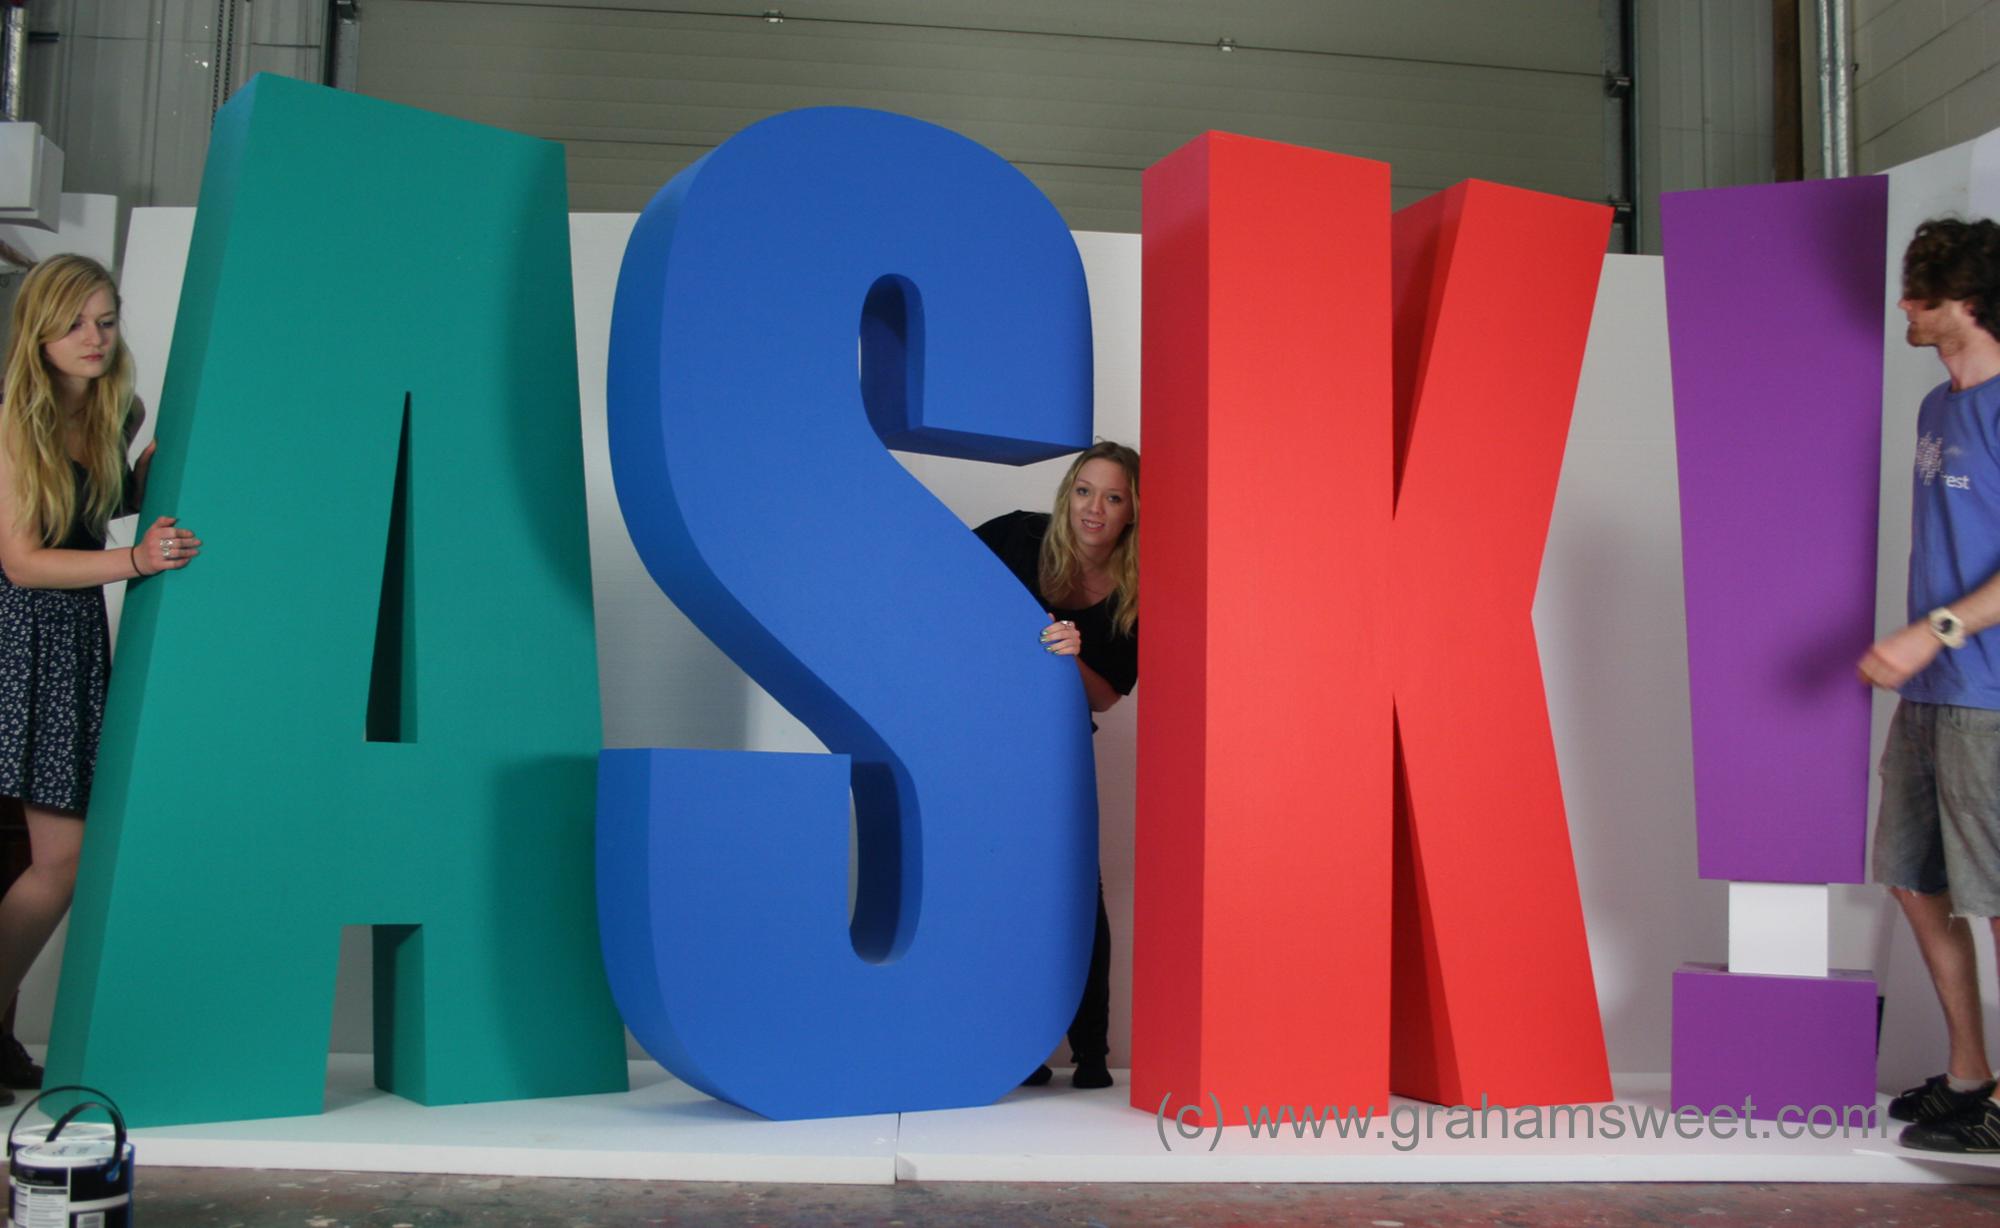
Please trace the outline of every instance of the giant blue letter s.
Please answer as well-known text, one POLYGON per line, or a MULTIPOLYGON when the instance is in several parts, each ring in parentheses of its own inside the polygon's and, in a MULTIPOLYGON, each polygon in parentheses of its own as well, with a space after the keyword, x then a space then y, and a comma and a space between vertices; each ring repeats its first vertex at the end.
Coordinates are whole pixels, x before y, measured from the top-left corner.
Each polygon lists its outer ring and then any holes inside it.
POLYGON ((826 108, 782 115, 750 127, 675 178, 643 213, 624 257, 612 326, 608 414, 614 476, 627 527, 654 578, 699 627, 833 750, 830 755, 644 750, 605 751, 600 763, 599 912, 612 989, 634 1034, 671 1072, 710 1094, 771 1117, 824 1116, 982 1104, 1007 1092, 1049 1049, 1075 1009, 1087 957, 1094 906, 1095 798, 1087 715, 1075 668, 1039 648, 1043 612, 975 538, 886 452, 888 447, 1018 464, 1087 444, 1091 386, 1089 310, 1080 259, 1061 217, 1024 177, 986 149, 937 127, 882 113, 826 108), (861 852, 855 907, 848 908, 850 788, 861 852))

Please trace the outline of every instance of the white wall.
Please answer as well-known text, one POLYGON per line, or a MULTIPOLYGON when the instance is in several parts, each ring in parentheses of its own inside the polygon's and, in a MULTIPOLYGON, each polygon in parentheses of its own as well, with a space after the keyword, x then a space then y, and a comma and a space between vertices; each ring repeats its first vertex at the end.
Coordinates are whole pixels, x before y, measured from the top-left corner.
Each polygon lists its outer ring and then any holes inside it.
POLYGON ((1668 1069, 1671 974, 1683 960, 1724 958, 1726 886, 1697 879, 1677 480, 1666 334, 1663 267, 1658 257, 1611 257, 1605 261, 1536 602, 1536 623, 1548 701, 1611 1066, 1616 1072, 1656 1072, 1668 1069))
MULTIPOLYGON (((1624 1073, 1667 1069, 1671 972, 1681 961, 1724 958, 1726 887, 1696 877, 1676 483, 1661 264, 1655 257, 1607 258, 1577 399, 1535 612, 1555 739, 1612 1067, 1624 1073)), ((630 215, 572 216, 582 417, 606 744, 814 751, 820 744, 701 637, 645 577, 616 512, 604 439, 603 378, 612 290, 630 215)), ((1834 963, 1877 970, 1890 997, 1882 1067, 1885 1087, 1915 1081, 1938 1065, 1936 1011, 1913 948, 1876 887, 1835 888, 1834 963)), ((1138 443, 1138 237, 1088 233, 1077 235, 1091 286, 1097 344, 1097 434, 1138 443)), ((1115 934, 1113 1061, 1128 1055, 1133 736, 1144 686, 1106 718, 1098 738, 1104 874, 1115 934)), ((137 210, 124 273, 129 336, 140 362, 144 390, 157 401, 192 211, 137 210)), ((1882 596, 1884 625, 1900 617, 1903 546, 1907 539, 1908 449, 1915 402, 1937 375, 1933 359, 1903 349, 1897 329, 1888 347, 1882 596)), ((1052 492, 1059 461, 1018 469, 908 456, 906 465, 968 523, 1014 507, 1040 507, 1052 492)), ((1969 148, 1922 161, 1892 176, 1892 231, 1902 236, 1920 215, 1965 198, 1972 173, 1969 148)), ((336 1049, 367 1049, 369 1040, 365 944, 350 942, 334 1027, 336 1049)), ((42 974, 24 1005, 24 1034, 45 1035, 50 978, 42 974)), ((1311 514, 1310 481, 1296 484, 1299 513, 1311 514)))

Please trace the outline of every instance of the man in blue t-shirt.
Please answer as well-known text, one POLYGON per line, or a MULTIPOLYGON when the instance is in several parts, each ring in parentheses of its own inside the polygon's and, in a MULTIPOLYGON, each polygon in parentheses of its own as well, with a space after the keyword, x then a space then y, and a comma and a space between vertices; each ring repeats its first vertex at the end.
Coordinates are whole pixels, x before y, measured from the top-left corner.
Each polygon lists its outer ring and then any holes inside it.
POLYGON ((1969 918, 1984 918, 2000 940, 2000 630, 2000 565, 2000 224, 1943 219, 1921 224, 1905 253, 1901 306, 1908 319, 1907 343, 1935 348, 1950 378, 1926 395, 1918 416, 1908 587, 1908 624, 1876 641, 1859 664, 1863 681, 1901 693, 1881 763, 1883 790, 1872 860, 1873 877, 1888 886, 1911 925, 1943 1006, 1950 1044, 1947 1070, 1894 1098, 1889 1114, 1912 1123, 1901 1135, 1904 1146, 1943 1151, 2000 1151, 2000 1106, 1984 1042, 1976 953, 1969 918))

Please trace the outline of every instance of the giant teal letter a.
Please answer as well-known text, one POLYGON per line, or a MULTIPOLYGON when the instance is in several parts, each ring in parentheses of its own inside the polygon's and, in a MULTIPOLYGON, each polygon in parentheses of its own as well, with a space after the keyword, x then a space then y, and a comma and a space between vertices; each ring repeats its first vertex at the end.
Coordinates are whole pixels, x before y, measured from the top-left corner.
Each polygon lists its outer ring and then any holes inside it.
POLYGON ((599 960, 593 897, 594 766, 600 741, 562 150, 550 143, 272 77, 259 77, 221 111, 215 126, 159 418, 159 451, 143 517, 177 514, 208 543, 193 568, 137 585, 127 601, 53 1037, 50 1082, 83 1082, 112 1092, 136 1125, 320 1112, 340 927, 375 926, 376 1078, 383 1088, 431 1105, 625 1089, 622 1033, 599 960))

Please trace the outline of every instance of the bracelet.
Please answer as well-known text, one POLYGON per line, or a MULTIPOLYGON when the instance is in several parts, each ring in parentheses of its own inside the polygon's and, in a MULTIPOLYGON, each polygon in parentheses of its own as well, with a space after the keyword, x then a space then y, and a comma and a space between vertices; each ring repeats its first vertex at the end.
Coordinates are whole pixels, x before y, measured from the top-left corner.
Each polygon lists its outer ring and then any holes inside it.
POLYGON ((145 573, 140 567, 137 561, 137 546, 135 542, 133 546, 129 547, 130 561, 135 574, 134 578, 144 578, 151 573, 145 573))

